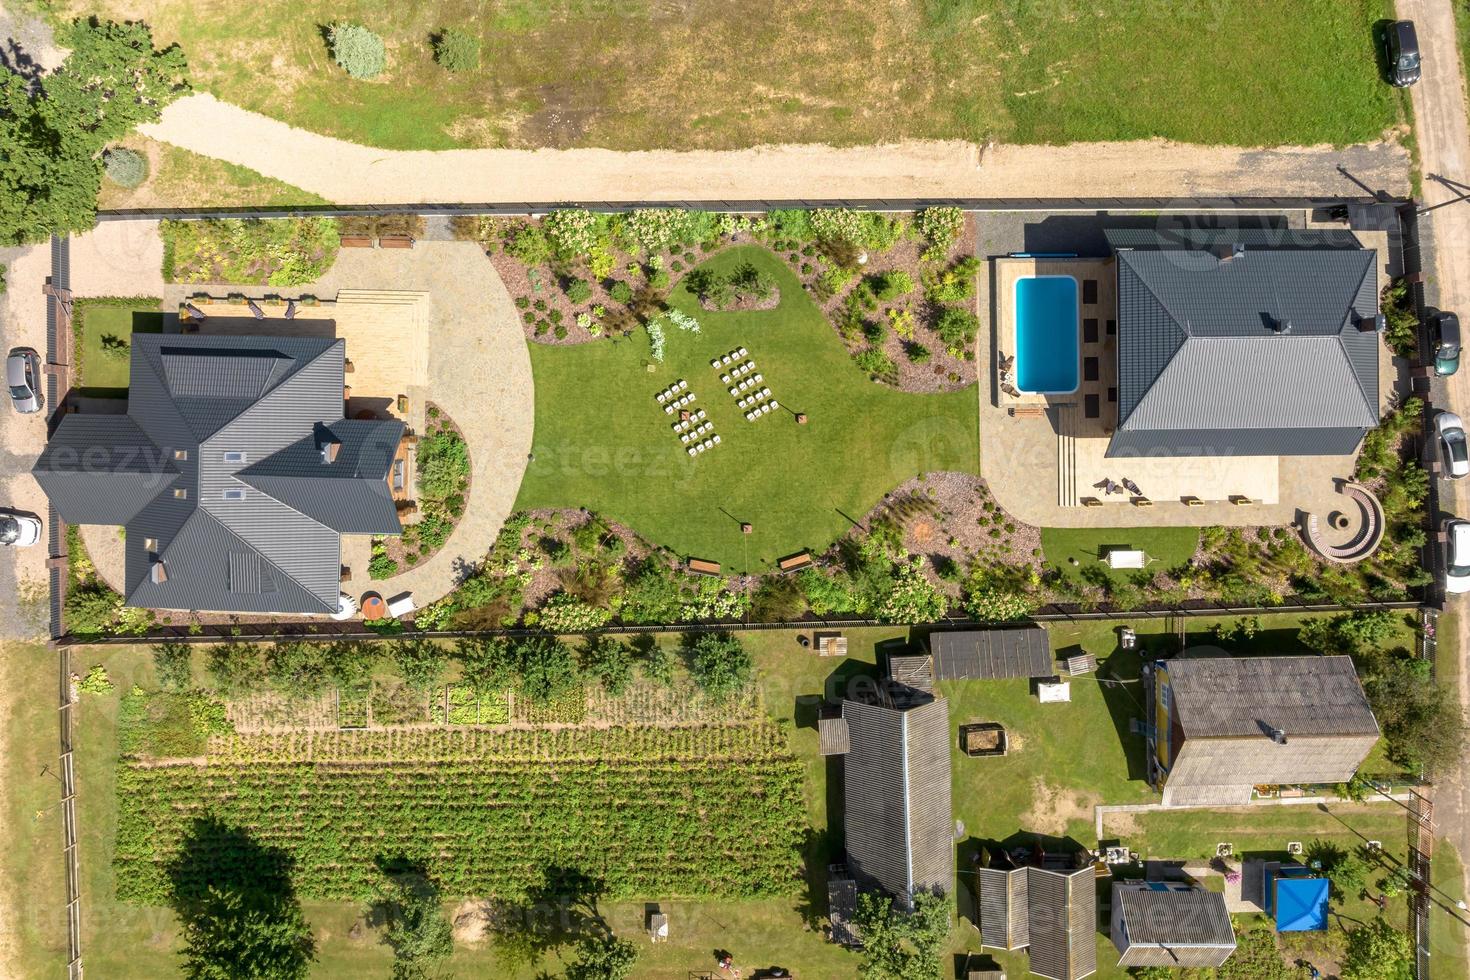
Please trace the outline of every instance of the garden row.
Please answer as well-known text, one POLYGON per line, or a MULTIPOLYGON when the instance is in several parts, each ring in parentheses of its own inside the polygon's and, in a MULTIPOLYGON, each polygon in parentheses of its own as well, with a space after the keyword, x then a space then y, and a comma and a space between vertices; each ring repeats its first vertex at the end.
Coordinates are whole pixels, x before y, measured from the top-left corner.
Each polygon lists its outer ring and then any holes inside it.
POLYGON ((713 760, 697 755, 614 764, 579 760, 458 761, 453 766, 383 762, 284 764, 259 761, 142 767, 124 764, 118 774, 119 821, 114 865, 121 900, 162 905, 174 890, 195 883, 178 881, 182 873, 204 880, 229 868, 236 855, 191 836, 198 821, 209 820, 248 833, 262 846, 282 851, 292 864, 293 884, 303 898, 364 899, 381 880, 378 859, 405 859, 419 863, 447 894, 516 898, 540 882, 547 867, 576 868, 605 882, 609 896, 751 896, 793 893, 800 865, 798 850, 805 821, 801 765, 791 757, 713 760))

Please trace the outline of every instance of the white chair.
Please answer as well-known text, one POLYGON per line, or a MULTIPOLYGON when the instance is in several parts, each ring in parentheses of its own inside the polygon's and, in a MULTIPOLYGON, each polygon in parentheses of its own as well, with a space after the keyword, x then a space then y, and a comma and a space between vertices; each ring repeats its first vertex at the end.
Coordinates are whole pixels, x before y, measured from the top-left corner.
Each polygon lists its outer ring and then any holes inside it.
POLYGON ((754 375, 754 380, 758 383, 763 381, 763 375, 759 373, 754 375))
POLYGON ((721 441, 721 437, 717 434, 713 436, 712 441, 715 444, 719 444, 721 441))
POLYGON ((697 451, 695 447, 691 446, 687 449, 688 455, 692 457, 695 456, 697 451))
POLYGON ((687 434, 680 434, 680 442, 686 445, 690 442, 690 436, 687 434))
POLYGON ((666 397, 664 393, 661 392, 656 395, 656 400, 659 404, 663 404, 666 401, 666 397))
POLYGON ((767 387, 762 389, 762 394, 766 397, 771 397, 771 390, 767 387))
POLYGON ((732 386, 727 389, 732 396, 738 396, 738 387, 732 386))
POLYGON ((706 412, 703 408, 697 411, 696 416, 697 418, 702 420, 706 418, 706 412))
POLYGON ((704 449, 709 449, 713 447, 714 443, 712 439, 706 439, 702 444, 704 449))
POLYGON ((666 405, 664 409, 666 414, 672 415, 673 411, 673 405, 666 405))
POLYGON ((717 358, 710 361, 711 367, 717 369, 721 366, 721 362, 719 358, 717 358))
POLYGON ((690 392, 687 396, 690 402, 696 401, 697 396, 694 392, 690 392))
POLYGON ((721 358, 721 363, 724 365, 728 365, 731 363, 732 359, 731 355, 727 354, 721 358))
POLYGON ((690 396, 686 394, 679 398, 678 403, 680 406, 684 406, 688 404, 690 400, 690 396))
POLYGON ((705 450, 705 446, 701 443, 699 443, 694 446, 695 450, 699 453, 703 453, 705 450))
POLYGON ((721 375, 722 384, 723 383, 727 385, 731 383, 731 376, 728 374, 721 375))
POLYGON ((760 410, 763 415, 768 413, 771 409, 771 405, 768 403, 762 405, 760 410))
POLYGON ((779 409, 779 402, 773 399, 770 403, 772 409, 779 409))
POLYGON ((680 379, 678 382, 679 388, 682 390, 687 389, 688 385, 686 379, 680 379))
POLYGON ((672 429, 676 432, 680 431, 682 427, 682 422, 676 422, 672 424, 672 429))
POLYGON ((756 413, 752 411, 747 411, 745 414, 747 421, 755 421, 756 413))
POLYGON ((741 410, 745 410, 747 406, 747 400, 743 398, 739 398, 737 405, 741 410))
POLYGON ((748 350, 743 346, 737 349, 737 356, 744 357, 748 355, 748 350))

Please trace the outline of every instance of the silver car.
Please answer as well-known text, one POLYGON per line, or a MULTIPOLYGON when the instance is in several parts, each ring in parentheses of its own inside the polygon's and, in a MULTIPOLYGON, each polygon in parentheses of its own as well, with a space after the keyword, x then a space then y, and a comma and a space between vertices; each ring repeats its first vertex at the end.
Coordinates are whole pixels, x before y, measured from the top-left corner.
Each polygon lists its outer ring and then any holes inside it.
POLYGON ((1434 425, 1439 438, 1442 455, 1448 477, 1458 479, 1470 475, 1470 447, 1460 417, 1452 412, 1442 412, 1435 416, 1434 425))
POLYGON ((34 349, 18 347, 11 350, 6 361, 7 382, 12 403, 16 411, 23 414, 35 413, 41 410, 44 400, 41 391, 40 379, 41 375, 39 357, 34 349))

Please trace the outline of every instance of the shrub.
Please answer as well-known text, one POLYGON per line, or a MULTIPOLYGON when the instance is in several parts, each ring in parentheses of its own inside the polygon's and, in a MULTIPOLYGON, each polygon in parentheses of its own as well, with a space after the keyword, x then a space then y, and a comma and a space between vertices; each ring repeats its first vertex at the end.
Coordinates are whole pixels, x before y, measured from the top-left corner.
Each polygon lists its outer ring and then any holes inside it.
POLYGON ((586 669, 601 682, 607 694, 615 697, 621 695, 631 682, 633 673, 633 662, 630 650, 625 643, 608 636, 596 636, 589 639, 583 651, 583 659, 586 669))
POLYGON ((1381 918, 1375 918, 1348 933, 1346 957, 1342 961, 1341 977, 1345 980, 1405 980, 1413 975, 1414 945, 1410 937, 1381 918))
POLYGON ((923 255, 926 260, 939 260, 943 258, 951 244, 958 238, 963 227, 964 214, 959 207, 937 206, 921 209, 915 215, 915 228, 930 246, 923 255))
POLYGON ((571 594, 561 593, 551 598, 540 610, 540 625, 551 633, 568 633, 595 629, 605 625, 611 618, 611 613, 606 609, 591 605, 571 594))
POLYGON ((897 377, 897 366, 887 354, 880 350, 870 347, 858 353, 855 357, 855 361, 859 368, 867 372, 872 379, 878 381, 890 381, 897 377))
POLYGON ((91 667, 78 684, 79 692, 101 696, 113 693, 114 687, 103 665, 98 664, 91 667))
POLYGON ((188 645, 179 643, 166 643, 154 647, 152 653, 155 670, 160 686, 168 691, 184 691, 192 685, 191 649, 188 645))
POLYGON ((480 40, 469 33, 453 28, 445 28, 434 40, 434 57, 437 63, 447 70, 455 72, 474 70, 480 67, 480 40))
POLYGON ((122 607, 122 599, 117 593, 103 583, 94 580, 73 585, 66 591, 64 624, 68 631, 80 635, 98 635, 107 631, 114 621, 122 607))
POLYGON ((916 286, 911 276, 905 270, 892 270, 869 277, 874 293, 878 299, 887 302, 913 291, 916 286))
POLYGON ((571 259, 590 255, 602 239, 606 225, 606 218, 583 209, 563 209, 550 212, 543 221, 543 227, 548 240, 557 256, 563 259, 571 259))
POLYGON ((884 622, 910 625, 937 620, 947 612, 949 601, 922 573, 923 559, 915 555, 909 562, 898 565, 895 577, 875 609, 876 618, 884 622))
POLYGON ((710 212, 690 209, 635 209, 620 222, 626 238, 639 249, 651 256, 681 246, 694 244, 712 237, 714 232, 714 217, 710 212))
POLYGON ((931 351, 925 346, 916 342, 912 342, 904 344, 904 349, 905 355, 910 362, 919 365, 928 363, 931 358, 931 351))
POLYGON ((625 281, 619 280, 614 282, 609 290, 609 295, 615 301, 627 305, 633 300, 633 292, 631 286, 625 281))
POLYGON ((103 158, 105 173, 110 180, 124 188, 136 188, 144 182, 148 175, 148 165, 146 157, 134 150, 123 147, 115 147, 106 151, 103 158))
POLYGON ((398 562, 390 557, 380 545, 374 545, 369 564, 369 575, 371 579, 378 580, 389 578, 398 572, 398 562))
POLYGON ((575 691, 582 683, 571 649, 553 638, 536 637, 518 642, 513 649, 520 678, 518 691, 534 703, 549 704, 575 691))
POLYGON ((441 429, 422 438, 417 445, 417 483, 419 494, 427 502, 442 502, 452 495, 462 493, 470 471, 468 448, 463 438, 451 430, 441 429))
POLYGON ((1407 283, 1404 279, 1397 279, 1383 289, 1380 307, 1386 318, 1385 343, 1400 357, 1413 358, 1417 351, 1419 321, 1407 283))
POLYGON ((540 227, 528 224, 517 228, 510 232, 506 246, 507 253, 527 265, 534 266, 544 264, 551 258, 552 248, 546 234, 540 227))
POLYGON ((750 654, 735 637, 729 634, 706 633, 698 635, 686 649, 691 675, 704 693, 714 701, 721 702, 742 691, 754 676, 754 663, 750 654))
POLYGON ((659 323, 654 320, 650 320, 645 325, 650 347, 650 356, 657 362, 663 362, 665 355, 666 337, 659 323))
POLYGON ((360 25, 341 23, 335 23, 328 27, 328 39, 333 59, 352 77, 362 79, 374 78, 386 68, 386 55, 384 43, 380 36, 360 25))
POLYGON ((957 307, 947 307, 940 314, 935 324, 935 330, 948 349, 962 351, 974 341, 979 329, 979 321, 975 314, 969 310, 957 307))
POLYGON ((565 291, 568 300, 574 304, 581 304, 590 300, 592 295, 591 285, 585 280, 576 277, 566 284, 565 291))
POLYGON ((777 287, 774 278, 768 273, 749 262, 743 262, 733 270, 728 279, 731 287, 737 295, 757 301, 765 301, 775 294, 777 287))
POLYGON ((675 674, 676 660, 668 648, 655 644, 649 648, 642 658, 640 667, 643 674, 649 680, 667 687, 672 686, 675 674))
POLYGON ((937 273, 927 274, 925 278, 926 294, 930 301, 938 304, 959 302, 969 298, 973 293, 980 262, 974 256, 961 259, 949 267, 937 273))

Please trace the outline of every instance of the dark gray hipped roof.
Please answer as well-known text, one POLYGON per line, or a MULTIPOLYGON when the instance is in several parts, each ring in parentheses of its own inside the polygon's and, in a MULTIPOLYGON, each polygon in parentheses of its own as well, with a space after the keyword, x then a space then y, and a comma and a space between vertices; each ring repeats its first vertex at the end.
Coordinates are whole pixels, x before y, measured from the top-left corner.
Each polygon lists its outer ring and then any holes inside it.
POLYGON ((1339 455, 1353 452, 1364 433, 1378 423, 1378 334, 1358 326, 1378 313, 1376 255, 1347 234, 1276 230, 1252 233, 1208 231, 1153 236, 1133 230, 1108 236, 1118 249, 1118 425, 1106 455, 1339 455))
POLYGON ((1114 885, 1113 899, 1126 925, 1128 944, 1234 946, 1235 938, 1223 894, 1198 889, 1158 891, 1142 888, 1114 885))
POLYGON ((343 417, 345 343, 325 338, 137 334, 133 337, 128 415, 106 418, 67 415, 34 469, 36 477, 68 523, 124 524, 126 599, 130 605, 173 609, 303 613, 335 612, 340 584, 340 533, 400 533, 386 478, 403 426, 397 421, 347 421, 343 417), (329 441, 341 444, 334 462, 325 462, 321 447, 329 441), (152 582, 151 569, 161 561, 167 580, 152 582), (138 459, 154 461, 140 474, 138 459))
POLYGON ((1187 738, 1268 738, 1272 729, 1281 729, 1289 740, 1292 736, 1375 736, 1380 732, 1349 656, 1286 656, 1272 657, 1178 659, 1166 662, 1175 713, 1187 738))
POLYGON ((850 865, 859 881, 876 884, 906 904, 917 891, 951 892, 955 874, 951 796, 950 734, 947 701, 938 699, 903 709, 844 701, 842 713, 848 724, 850 747, 844 759, 845 836, 850 865))
POLYGON ((1046 630, 1038 625, 1020 628, 931 633, 930 643, 934 658, 936 677, 941 680, 1022 678, 1049 676, 1053 673, 1053 663, 1046 630))

